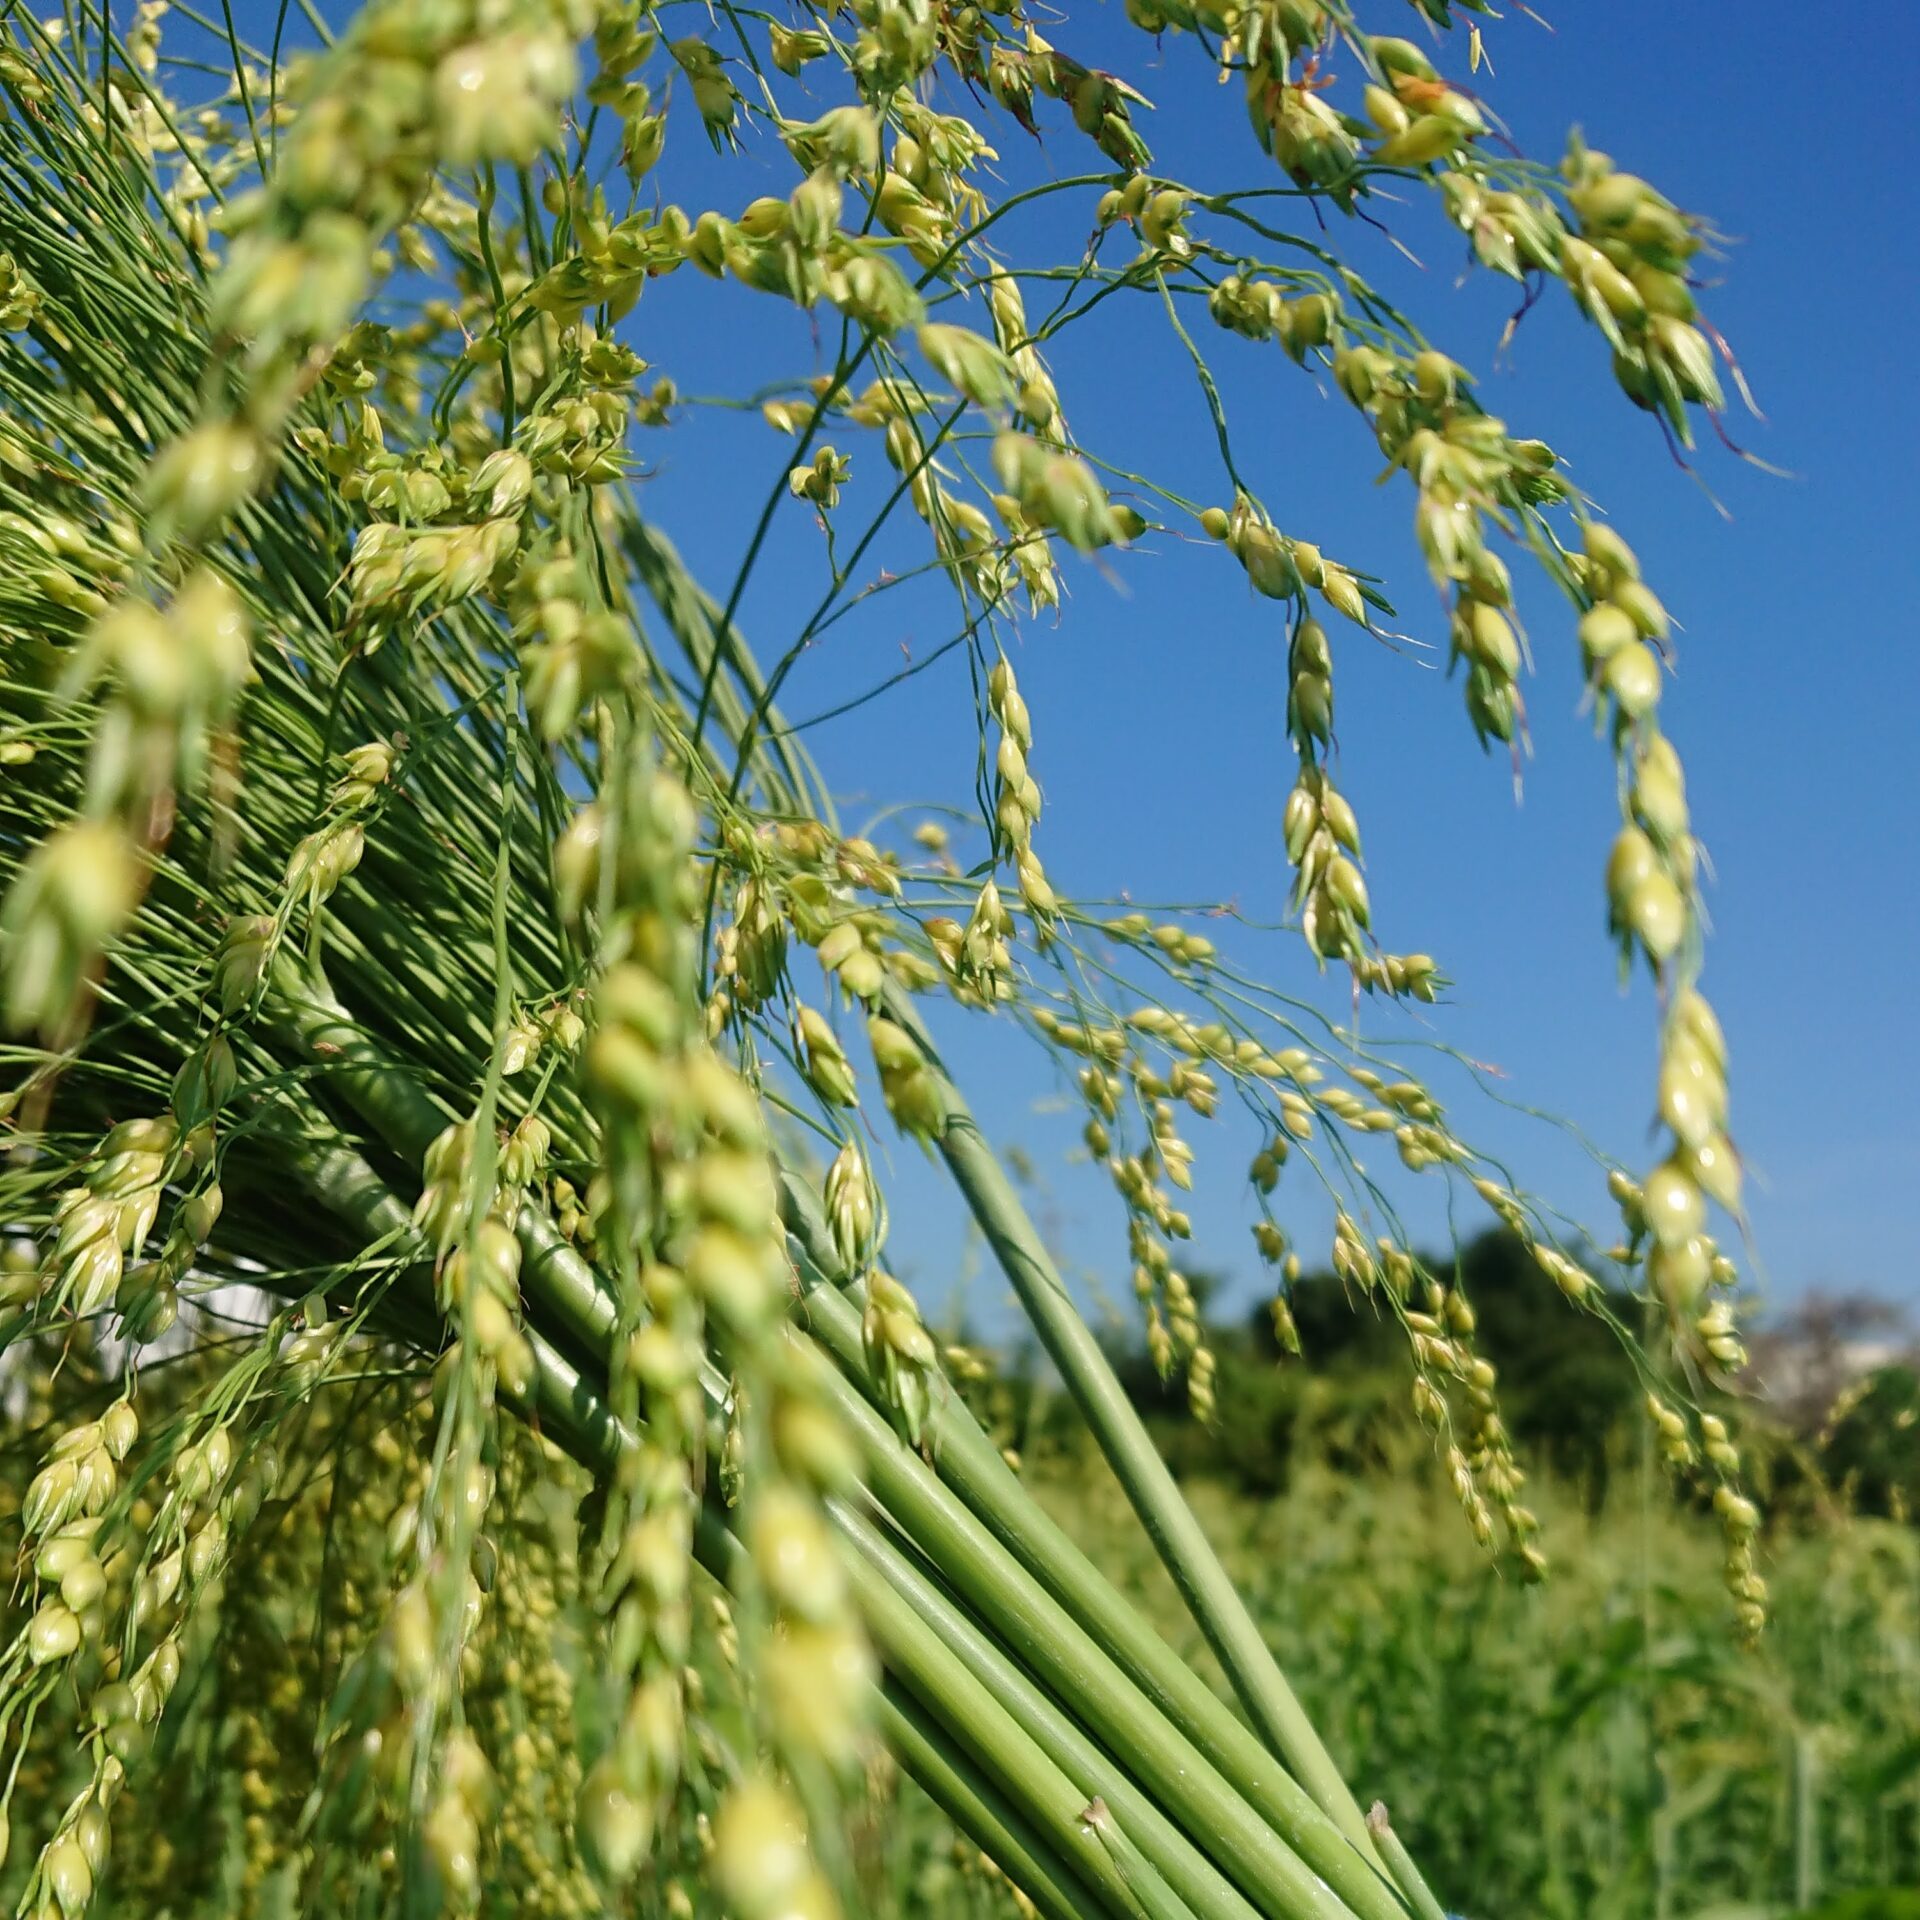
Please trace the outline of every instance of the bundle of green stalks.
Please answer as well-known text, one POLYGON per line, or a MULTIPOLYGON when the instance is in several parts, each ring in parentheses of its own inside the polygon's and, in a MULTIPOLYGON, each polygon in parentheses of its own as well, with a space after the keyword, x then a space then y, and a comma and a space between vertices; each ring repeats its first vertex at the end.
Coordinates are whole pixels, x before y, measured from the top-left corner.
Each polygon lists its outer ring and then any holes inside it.
MULTIPOLYGON (((1572 596, 1625 816, 1606 879, 1615 932, 1662 981, 1661 1165, 1613 1184, 1660 1339, 1641 1356, 1666 1457, 1715 1485, 1740 1627, 1763 1619, 1734 1442, 1698 1399, 1742 1358, 1707 1201, 1738 1210, 1720 1030, 1700 992, 1696 864, 1678 758, 1657 724, 1666 618, 1629 548, 1323 240, 1274 234, 1235 197, 1155 175, 1130 86, 1050 46, 1016 11, 871 0, 788 24, 738 9, 565 0, 376 0, 351 20, 219 20, 145 0, 130 19, 8 16, 0 49, 0 629, 7 699, 0 753, 0 990, 10 1041, 0 1342, 98 1371, 88 1417, 42 1427, 18 1514, 22 1610, 0 1656, 2 1796, 52 1728, 73 1788, 47 1831, 20 1832, 23 1913, 75 1920, 109 1873, 116 1798, 169 1791, 168 1702, 187 1661, 250 1658, 233 1594, 257 1527, 307 1510, 315 1441, 354 1498, 366 1383, 413 1380, 419 1474, 395 1479, 385 1583, 311 1713, 313 1796, 273 1871, 291 1911, 351 1858, 356 1912, 619 1910, 648 1899, 657 1840, 699 1802, 704 1895, 738 1920, 807 1920, 857 1909, 842 1812, 881 1740, 1040 1913, 1179 1920, 1437 1920, 1439 1910, 1383 1813, 1363 1816, 1130 1406, 920 1016, 928 995, 1020 1024, 1069 1063, 1119 1194, 1152 1351, 1207 1416, 1213 1371, 1178 1255, 1192 1152, 1180 1128, 1236 1098, 1264 1128, 1247 1183, 1281 1292, 1299 1265, 1271 1200, 1290 1154, 1337 1193, 1336 1269, 1407 1332, 1416 1402, 1474 1534, 1523 1576, 1545 1570, 1464 1292, 1415 1260, 1349 1138, 1391 1133, 1407 1170, 1458 1184, 1515 1228, 1574 1307, 1605 1311, 1601 1288, 1409 1072, 1309 1028, 1191 927, 1074 905, 1041 865, 1034 732, 1005 644, 1075 562, 1178 523, 1221 544, 1289 624, 1292 902, 1306 946, 1358 994, 1435 1001, 1436 963, 1380 949, 1332 745, 1334 647, 1314 607, 1375 631, 1379 591, 1274 521, 1238 475, 1204 359, 1232 505, 1201 507, 1143 482, 1124 506, 1071 435, 1042 348, 1109 294, 1192 311, 1326 371, 1408 484, 1480 740, 1519 741, 1522 653, 1504 544, 1572 596), (911 1293, 881 1269, 887 1215, 868 1142, 883 1112, 950 1174, 1233 1689, 1222 1701, 1042 1512, 954 1393, 911 1293), (982 699, 980 863, 850 839, 774 704, 788 668, 852 599, 897 508, 907 557, 875 578, 945 581, 982 699), (829 368, 765 401, 795 449, 724 599, 694 581, 632 484, 630 436, 686 418, 625 338, 644 287, 704 274, 815 314, 829 368), (571 1867, 539 1896, 511 1884, 499 1716, 470 1699, 542 1474, 567 1485, 582 1468, 579 1786, 553 1832, 571 1867), (830 591, 766 666, 734 618, 777 512, 826 526, 830 591), (788 166, 793 192, 727 214, 668 202, 667 131, 788 166), (992 202, 987 137, 936 96, 1026 125, 1061 102, 1086 167, 992 202), (1021 214, 1061 193, 1084 201, 1096 238, 1069 270, 1020 264, 1021 214), (886 484, 864 532, 836 520, 852 470, 826 432, 873 436, 886 484), (692 1674, 712 1654, 740 1689, 723 1737, 692 1674)), ((1383 183, 1437 194, 1488 270, 1560 282, 1605 335, 1626 390, 1681 436, 1721 395, 1687 275, 1704 233, 1652 188, 1577 145, 1554 172, 1492 146, 1446 0, 1427 0, 1433 54, 1315 0, 1193 9, 1129 8, 1243 82, 1258 144, 1329 221, 1361 213, 1383 183)), ((539 1691, 538 1610, 501 1685, 539 1691)))

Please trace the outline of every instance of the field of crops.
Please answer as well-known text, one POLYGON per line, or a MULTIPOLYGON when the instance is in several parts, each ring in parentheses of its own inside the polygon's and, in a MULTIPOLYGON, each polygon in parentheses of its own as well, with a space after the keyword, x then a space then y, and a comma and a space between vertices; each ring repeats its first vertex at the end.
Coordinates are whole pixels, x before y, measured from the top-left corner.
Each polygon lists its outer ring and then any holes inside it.
MULTIPOLYGON (((1776 1624, 1756 1654, 1732 1645, 1712 1532, 1624 1486, 1596 1521, 1540 1496, 1555 1571, 1543 1588, 1523 1590, 1489 1576, 1439 1485, 1305 1475, 1283 1499, 1259 1506, 1218 1489, 1194 1489, 1196 1503, 1358 1792, 1385 1797, 1446 1902, 1461 1913, 1563 1920, 1801 1911, 1842 1890, 1920 1885, 1920 1535, 1884 1522, 1858 1521, 1778 1543, 1770 1571, 1779 1600, 1776 1624)), ((1120 1507, 1090 1498, 1087 1475, 1049 1490, 1061 1512, 1116 1543, 1129 1538, 1120 1507)), ((1150 1586, 1146 1552, 1113 1545, 1132 1579, 1150 1586)))

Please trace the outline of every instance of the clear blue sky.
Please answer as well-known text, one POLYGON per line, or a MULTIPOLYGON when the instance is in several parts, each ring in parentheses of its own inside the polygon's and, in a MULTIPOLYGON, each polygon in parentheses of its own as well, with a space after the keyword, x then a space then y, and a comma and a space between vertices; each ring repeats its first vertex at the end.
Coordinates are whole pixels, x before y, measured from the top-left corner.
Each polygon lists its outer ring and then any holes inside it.
MULTIPOLYGON (((1794 476, 1772 479, 1709 444, 1697 463, 1728 519, 1611 384, 1603 344, 1554 289, 1497 368, 1492 355, 1513 288, 1482 273, 1459 288, 1460 248, 1423 206, 1403 210, 1420 271, 1351 222, 1331 236, 1477 376, 1488 407, 1555 444, 1629 539, 1685 631, 1666 705, 1714 871, 1708 987, 1731 1040, 1735 1131, 1748 1160, 1756 1250, 1775 1299, 1824 1284, 1912 1297, 1920 1176, 1920 1041, 1906 1001, 1920 934, 1913 870, 1920 792, 1912 758, 1920 700, 1916 346, 1920 12, 1871 3, 1831 22, 1777 0, 1727 6, 1568 0, 1489 24, 1487 95, 1529 153, 1557 159, 1570 125, 1734 238, 1706 307, 1737 350, 1768 417, 1731 422, 1738 438, 1794 476)), ((1631 1162, 1647 1157, 1656 1011, 1644 977, 1623 997, 1602 923, 1600 872, 1615 820, 1608 759, 1581 715, 1570 610, 1528 581, 1523 605, 1541 670, 1527 688, 1535 750, 1518 808, 1505 763, 1477 751, 1454 684, 1350 630, 1337 635, 1342 779, 1363 821, 1378 926, 1390 947, 1434 951, 1458 983, 1434 1030, 1508 1073, 1513 1097, 1568 1116, 1631 1162)), ((1257 920, 1277 917, 1287 881, 1277 822, 1288 784, 1282 620, 1220 551, 1151 539, 1109 571, 1075 564, 1065 618, 1028 625, 1017 656, 1047 801, 1039 841, 1057 886, 1080 895, 1236 899, 1257 920)), ((1278 353, 1207 332, 1241 452, 1281 526, 1388 580, 1405 629, 1443 642, 1444 624, 1411 542, 1408 489, 1371 485, 1379 463, 1351 411, 1278 353)), ((1223 496, 1198 390, 1157 309, 1110 303, 1111 323, 1066 337, 1054 361, 1071 419, 1084 442, 1210 499, 1223 496)), ((1277 180, 1249 137, 1236 88, 1216 88, 1195 43, 1172 37, 1159 53, 1109 3, 1072 9, 1051 35, 1083 60, 1121 70, 1157 102, 1140 120, 1162 171, 1220 188, 1277 180)), ((876 706, 808 734, 852 818, 894 801, 967 802, 975 723, 958 654, 876 706)), ((752 515, 785 466, 785 445, 758 422, 702 413, 638 446, 654 469, 641 500, 716 587, 731 580, 752 515)), ((720 393, 827 365, 805 319, 774 301, 680 275, 648 292, 623 333, 688 393, 720 393)), ((1047 1180, 1046 1220, 1076 1265, 1123 1277, 1121 1223, 1104 1178, 1062 1158, 1075 1126, 1043 1108, 1061 1089, 1030 1049, 987 1041, 975 1065, 975 1101, 994 1134, 1032 1149, 1047 1180)), ((791 716, 825 708, 943 637, 936 602, 890 594, 808 657, 786 695, 791 716)), ((1460 1119, 1551 1198, 1609 1230, 1599 1177, 1553 1130, 1482 1103, 1460 1119)), ((763 653, 781 649, 821 582, 819 537, 799 505, 784 508, 742 613, 763 653)), ((910 1151, 897 1151, 896 1262, 936 1296, 963 1262, 958 1211, 910 1151)), ((729 211, 793 183, 791 164, 765 140, 721 164, 679 123, 661 176, 668 196, 729 211)), ((1237 1188, 1244 1154, 1200 1129, 1199 1263, 1258 1283, 1237 1188)), ((1044 151, 997 117, 1009 179, 1092 171, 1091 150, 1051 107, 1044 151)), ((1338 983, 1318 985, 1297 940, 1247 937, 1233 951, 1342 1016, 1338 983)), ((1007 236, 1016 258, 1068 257, 1090 222, 1092 194, 1007 236)), ((880 479, 878 443, 849 429, 857 478, 880 479)), ((1415 32, 1411 10, 1373 0, 1369 22, 1415 32)), ((898 564, 918 551, 910 522, 884 552, 898 564)))
MULTIPOLYGON (((1422 208, 1405 210, 1420 273, 1355 226, 1333 235, 1477 375, 1490 408, 1553 442, 1627 535, 1685 630, 1667 705, 1714 870, 1708 985, 1729 1034, 1758 1256, 1776 1298, 1822 1283, 1911 1296, 1920 1204, 1920 1045, 1903 989, 1920 934, 1913 870, 1920 778, 1915 771, 1920 395, 1910 368, 1920 301, 1920 142, 1910 105, 1920 14, 1871 6, 1844 32, 1809 33, 1804 9, 1766 0, 1734 9, 1632 3, 1552 7, 1553 33, 1517 13, 1489 28, 1490 96, 1528 152, 1557 158, 1570 125, 1734 238, 1707 310, 1734 344, 1768 417, 1731 423, 1738 438, 1795 477, 1775 480, 1708 445, 1697 462, 1728 520, 1612 385, 1602 344, 1558 296, 1543 302, 1497 370, 1492 355, 1512 289, 1484 274, 1458 288, 1459 253, 1422 208)), ((1337 635, 1343 778, 1360 812, 1383 937, 1439 954, 1458 983, 1437 1032, 1508 1071, 1514 1097, 1569 1116, 1630 1161, 1646 1155, 1655 1012, 1645 980, 1622 997, 1603 930, 1598 871, 1614 828, 1607 757, 1580 716, 1570 612, 1542 587, 1525 600, 1540 671, 1528 689, 1535 747, 1518 808, 1504 764, 1475 749, 1453 684, 1352 633, 1337 635)), ((1103 575, 1076 566, 1066 618, 1030 627, 1018 656, 1047 803, 1039 840, 1057 882, 1079 893, 1238 900, 1255 918, 1277 913, 1287 881, 1276 821, 1292 773, 1283 735, 1284 635, 1274 606, 1251 599, 1226 556, 1158 540, 1103 575)), ((1348 409, 1267 349, 1208 335, 1236 432, 1280 525, 1390 579, 1405 628, 1438 639, 1445 631, 1411 542, 1406 489, 1370 485, 1378 465, 1348 409)), ((1086 443, 1218 498, 1209 427, 1163 317, 1144 302, 1056 357, 1070 418, 1086 443)), ((1231 90, 1215 88, 1190 40, 1155 51, 1107 8, 1073 10, 1055 41, 1133 78, 1158 106, 1141 121, 1166 172, 1219 185, 1258 185, 1266 172, 1231 90)), ((957 657, 873 708, 809 736, 849 803, 965 798, 972 768, 966 671, 957 657)), ((1121 1277, 1119 1226, 1104 1178, 1060 1161, 1071 1129, 1032 1110, 1057 1089, 1025 1051, 990 1051, 978 1103, 999 1137, 1029 1145, 1047 1175, 1051 1224, 1075 1259, 1121 1277)), ((781 466, 780 445, 754 428, 663 437, 646 503, 712 575, 731 578, 743 471, 757 493, 781 466)), ((747 328, 782 328, 788 367, 805 336, 769 303, 685 300, 676 282, 641 303, 628 336, 692 391, 767 352, 747 328)), ((1462 1117, 1551 1197, 1607 1228, 1599 1182, 1579 1153, 1537 1122, 1469 1106, 1462 1117)), ((803 716, 897 664, 899 646, 938 637, 930 611, 923 631, 887 617, 839 631, 795 676, 788 711, 803 716)), ((895 1156, 911 1209, 896 1228, 896 1256, 931 1292, 953 1268, 957 1217, 907 1156, 895 1156)), ((1233 1165, 1199 1128, 1201 1258, 1256 1284, 1233 1165)), ((762 646, 793 624, 794 580, 818 577, 812 530, 796 512, 744 615, 762 646)), ((1241 950, 1303 993, 1314 979, 1297 943, 1264 941, 1241 950)), ((1075 174, 1086 151, 1054 109, 1044 164, 1075 174)), ((740 201, 787 178, 744 157, 727 165, 740 201)), ((837 435, 869 474, 878 449, 837 435)), ((1035 164, 1009 132, 1009 170, 1035 164)))

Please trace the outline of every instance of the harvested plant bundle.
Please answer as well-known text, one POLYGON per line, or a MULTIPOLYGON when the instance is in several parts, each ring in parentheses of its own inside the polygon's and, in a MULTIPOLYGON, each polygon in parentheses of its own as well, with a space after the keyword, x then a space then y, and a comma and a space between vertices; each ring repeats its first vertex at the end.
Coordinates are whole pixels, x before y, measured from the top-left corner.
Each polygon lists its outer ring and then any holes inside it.
MULTIPOLYGON (((1480 740, 1520 740, 1522 644, 1504 548, 1528 552, 1572 599, 1625 810, 1606 885, 1623 957, 1645 955, 1664 987, 1659 1109, 1672 1150, 1642 1183, 1616 1174, 1623 1246, 1667 1323, 1650 1399, 1668 1457, 1713 1479, 1741 1624, 1763 1617, 1732 1441, 1685 1383, 1741 1362, 1707 1201, 1738 1209, 1719 1028, 1700 992, 1696 861, 1679 762, 1658 723, 1667 619, 1627 544, 1322 240, 1265 226, 1261 200, 1156 175, 1134 88, 1050 45, 1018 10, 870 0, 790 26, 739 10, 567 0, 372 0, 333 37, 280 16, 260 38, 145 0, 122 35, 95 9, 8 18, 0 48, 1 993, 10 1041, 0 1343, 96 1369, 89 1416, 42 1433, 18 1514, 24 1606, 0 1657, 0 1729, 17 1757, 54 1728, 71 1778, 25 1874, 24 1911, 75 1920, 106 1870, 116 1796, 138 1790, 185 1663, 248 1658, 228 1586, 270 1521, 386 1534, 382 1579, 351 1585, 359 1622, 316 1700, 309 1816, 259 1848, 286 1903, 350 1882, 357 1911, 580 1910, 662 1898, 648 1860, 694 1807, 710 1899, 741 1920, 847 1911, 840 1809, 879 1737, 1047 1915, 1436 1920, 1438 1909, 1385 1820, 1363 1818, 1133 1412, 921 1020, 926 995, 1022 1025, 1069 1063, 1120 1196, 1151 1350, 1208 1415, 1213 1371, 1179 1253, 1194 1120, 1235 1099, 1260 1116, 1255 1239, 1284 1281, 1299 1268, 1271 1201, 1291 1155, 1339 1193, 1334 1266, 1407 1330, 1416 1396, 1475 1534, 1525 1575, 1544 1569, 1466 1297, 1415 1260, 1345 1138, 1390 1134, 1406 1167, 1478 1194, 1578 1308, 1607 1296, 1409 1075, 1302 1032, 1194 926, 1078 905, 1045 869, 1036 734, 1004 642, 1078 562, 1176 525, 1221 544, 1288 622, 1286 725, 1299 769, 1282 828, 1300 933, 1359 993, 1434 1002, 1436 962, 1381 949, 1333 749, 1335 624, 1376 631, 1378 588, 1274 522, 1234 465, 1224 412, 1181 309, 1324 371, 1407 485, 1480 740), (887 1215, 867 1131, 882 1111, 943 1161, 1233 1686, 1231 1712, 1043 1515, 957 1396, 912 1294, 881 1269, 887 1215), (790 667, 849 603, 915 572, 950 586, 980 695, 983 862, 964 874, 932 828, 919 859, 848 834, 775 703, 790 667), (698 585, 654 520, 633 440, 698 419, 635 349, 647 307, 702 274, 815 314, 830 370, 753 397, 794 446, 724 601, 698 585), (1044 350, 1063 327, 1117 294, 1172 319, 1212 407, 1233 504, 1185 503, 1073 438, 1044 350), (826 528, 831 590, 766 664, 735 618, 776 513, 826 528), (566 1455, 587 1475, 576 1577, 590 1631, 563 1683, 541 1638, 567 1558, 536 1509, 566 1455), (994 148, 947 95, 1021 133, 1060 102, 1083 170, 992 199, 994 148), (670 200, 669 128, 703 193, 742 145, 786 171, 790 193, 694 214, 670 200), (1023 217, 1056 194, 1084 207, 1095 237, 1066 268, 1022 264, 1023 217), (862 571, 896 508, 923 525, 898 569, 862 571), (422 1458, 372 1438, 401 1394, 422 1458), (842 496, 876 470, 884 497, 858 534, 842 496), (700 1676, 716 1662, 738 1681, 723 1715, 700 1676)), ((1446 0, 1425 0, 1434 54, 1315 0, 1210 8, 1138 0, 1128 16, 1243 89, 1259 145, 1329 221, 1360 213, 1384 181, 1436 194, 1488 270, 1561 283, 1608 340, 1621 385, 1681 437, 1721 393, 1686 271, 1704 235, 1654 189, 1576 145, 1557 174, 1498 152, 1446 0)))

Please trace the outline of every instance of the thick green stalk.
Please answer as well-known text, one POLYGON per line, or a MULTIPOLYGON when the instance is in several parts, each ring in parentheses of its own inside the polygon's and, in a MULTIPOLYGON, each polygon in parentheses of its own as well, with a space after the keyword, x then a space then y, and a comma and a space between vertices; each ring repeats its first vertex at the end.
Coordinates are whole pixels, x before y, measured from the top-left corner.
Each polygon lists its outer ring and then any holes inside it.
POLYGON ((1403 1888, 1408 1890, 1424 1920, 1450 1920, 1428 1888, 1399 1835, 1391 1825, 1385 1805, 1377 1801, 1368 1813, 1368 1825, 1375 1838, 1389 1871, 1403 1888))
MULTIPOLYGON (((311 977, 277 982, 278 1002, 303 1049, 326 1062, 327 1080, 367 1119, 396 1154, 416 1164, 446 1120, 443 1112, 420 1088, 407 1070, 395 1064, 323 986, 311 977)), ((524 1205, 514 1225, 523 1250, 522 1288, 546 1307, 571 1338, 590 1353, 603 1355, 618 1318, 614 1301, 598 1274, 565 1240, 542 1211, 524 1205)))
POLYGON ((1066 1863, 903 1685, 888 1675, 881 1687, 875 1715, 884 1738, 903 1766, 963 1833, 972 1838, 989 1860, 1027 1894, 1047 1920, 1084 1920, 1084 1900, 1066 1863))
MULTIPOLYGON (((834 1515, 842 1531, 993 1694, 1010 1709, 1088 1801, 1103 1799, 1199 1920, 1255 1920, 1256 1911, 1157 1806, 1153 1797, 1130 1777, 1129 1764, 1100 1749, 1068 1713, 869 1516, 842 1505, 834 1515)), ((1343 1915, 1345 1911, 1332 1902, 1325 1911, 1343 1915)))
POLYGON ((269 996, 270 1012, 298 1043, 302 1055, 319 1067, 315 1085, 341 1094, 366 1118, 395 1153, 415 1164, 453 1116, 424 1092, 410 1072, 393 1060, 364 1030, 315 972, 299 970, 284 960, 276 969, 269 996))
POLYGON ((1274 1659, 1087 1324, 1075 1306, 1047 1250, 905 994, 889 987, 884 995, 887 1014, 916 1039, 942 1089, 945 1117, 936 1143, 1049 1355, 1069 1388, 1166 1567, 1261 1736, 1367 1860, 1380 1860, 1359 1807, 1274 1659))
POLYGON ((535 1375, 527 1396, 528 1410, 534 1415, 539 1430, 595 1476, 611 1477, 637 1443, 635 1434, 622 1426, 605 1399, 578 1367, 536 1331, 527 1334, 535 1375))
POLYGON ((992 1697, 953 1651, 870 1561, 856 1554, 847 1560, 856 1596, 882 1658, 940 1722, 997 1779, 1017 1794, 1049 1841, 1070 1860, 1107 1912, 1133 1920, 1147 1914, 1108 1852, 1081 1817, 1089 1802, 1007 1709, 992 1697))
POLYGON ((523 1205, 514 1226, 522 1248, 521 1288, 525 1296, 551 1305, 571 1335, 604 1363, 618 1320, 618 1304, 599 1274, 569 1243, 543 1210, 531 1204, 523 1205))
POLYGON ((1115 1664, 1098 1640, 1081 1629, 851 1385, 796 1338, 796 1352, 817 1365, 822 1385, 862 1445, 871 1490, 880 1504, 1009 1647, 1137 1777, 1262 1910, 1275 1915, 1318 1914, 1322 1920, 1403 1920, 1402 1910, 1387 1884, 1367 1866, 1297 1785, 1286 1781, 1293 1800, 1283 1821, 1272 1825, 1228 1784, 1201 1749, 1177 1730, 1115 1664))
POLYGON ((268 1136, 268 1149, 277 1170, 292 1176, 321 1209, 353 1228, 369 1246, 386 1242, 402 1253, 415 1256, 370 1306, 369 1325, 430 1358, 440 1349, 449 1329, 434 1300, 429 1248, 415 1227, 410 1213, 361 1154, 340 1140, 329 1144, 268 1136))
MULTIPOLYGON (((928 1457, 937 1473, 1006 1546, 1020 1563, 1194 1745, 1206 1754, 1234 1789, 1298 1847, 1302 1826, 1325 1829, 1320 1842, 1337 1841, 1336 1859, 1354 1853, 1346 1839, 1261 1743, 1037 1503, 951 1386, 936 1396, 926 1424, 928 1457)), ((840 1265, 812 1190, 793 1175, 782 1173, 784 1220, 801 1251, 809 1326, 845 1372, 882 1405, 866 1367, 857 1306, 824 1280, 840 1265)))
MULTIPOLYGON (((286 1167, 320 1206, 374 1241, 390 1239, 417 1247, 421 1255, 418 1272, 425 1277, 429 1250, 413 1226, 411 1215, 364 1157, 346 1145, 279 1142, 279 1153, 286 1167)), ((590 1472, 609 1473, 633 1442, 589 1379, 538 1330, 530 1327, 526 1334, 534 1359, 534 1380, 526 1404, 544 1429, 590 1472)), ((396 1292, 376 1309, 376 1318, 404 1341, 426 1347, 443 1323, 432 1307, 431 1293, 396 1292)))
POLYGON ((408 1209, 363 1156, 341 1140, 330 1144, 287 1142, 280 1150, 287 1164, 324 1208, 357 1230, 369 1244, 390 1240, 405 1250, 419 1249, 423 1257, 430 1252, 415 1228, 408 1209))

